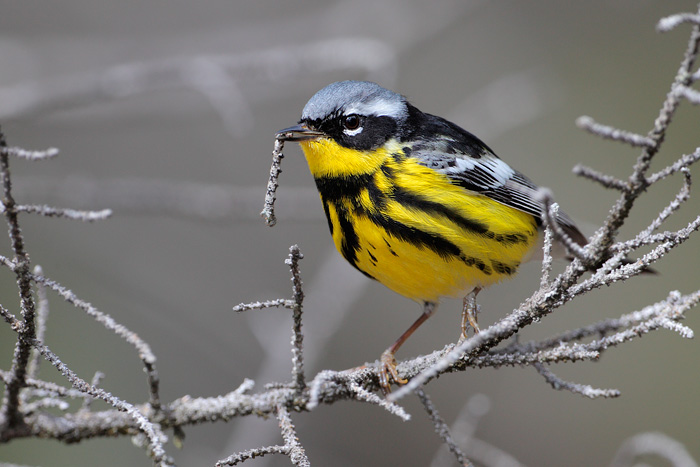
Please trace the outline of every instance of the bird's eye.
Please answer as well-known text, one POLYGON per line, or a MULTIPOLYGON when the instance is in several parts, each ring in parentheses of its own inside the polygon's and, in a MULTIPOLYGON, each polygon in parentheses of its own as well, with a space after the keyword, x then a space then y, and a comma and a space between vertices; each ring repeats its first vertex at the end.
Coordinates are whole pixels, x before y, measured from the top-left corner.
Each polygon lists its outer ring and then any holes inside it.
POLYGON ((347 116, 343 119, 343 124, 346 129, 350 130, 354 130, 360 127, 360 118, 358 115, 352 114, 347 116))

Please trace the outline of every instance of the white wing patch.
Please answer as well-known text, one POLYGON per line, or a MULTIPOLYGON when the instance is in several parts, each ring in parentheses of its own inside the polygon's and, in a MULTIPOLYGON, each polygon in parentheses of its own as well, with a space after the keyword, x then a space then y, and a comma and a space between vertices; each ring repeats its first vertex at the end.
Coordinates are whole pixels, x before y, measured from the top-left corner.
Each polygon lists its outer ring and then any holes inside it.
POLYGON ((512 178, 515 172, 508 164, 495 157, 486 156, 479 158, 474 158, 468 157, 455 157, 454 164, 445 168, 444 172, 449 175, 466 175, 471 172, 478 181, 481 186, 486 189, 491 189, 503 186, 512 178))

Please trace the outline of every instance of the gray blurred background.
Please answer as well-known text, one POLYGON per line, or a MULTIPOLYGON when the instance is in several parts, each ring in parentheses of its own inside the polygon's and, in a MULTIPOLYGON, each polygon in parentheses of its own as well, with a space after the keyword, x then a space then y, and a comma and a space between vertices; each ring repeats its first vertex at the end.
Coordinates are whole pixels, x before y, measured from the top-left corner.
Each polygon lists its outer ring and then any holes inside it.
MULTIPOLYGON (((689 26, 662 35, 654 31, 659 17, 696 8, 693 2, 637 0, 571 2, 346 0, 333 2, 213 1, 102 2, 67 0, 59 2, 4 2, 0 14, 0 122, 9 144, 32 149, 59 147, 59 159, 41 162, 11 161, 17 201, 87 209, 114 208, 113 219, 93 224, 23 215, 21 220, 32 261, 52 277, 147 339, 157 356, 163 399, 224 394, 251 377, 258 385, 290 379, 290 314, 282 309, 235 314, 230 307, 242 302, 290 296, 290 280, 284 261, 290 245, 298 243, 306 257, 301 264, 306 293, 304 324, 308 376, 327 368, 339 370, 372 361, 418 316, 421 307, 360 276, 336 254, 303 156, 295 145, 287 146, 277 204, 278 225, 271 230, 260 218, 275 131, 296 123, 305 102, 317 89, 339 79, 372 79, 407 96, 420 109, 449 118, 483 138, 503 159, 554 191, 556 199, 589 233, 603 220, 615 195, 571 174, 571 167, 580 162, 625 177, 638 151, 590 136, 573 125, 579 115, 644 134, 650 128, 685 51, 689 26)), ((440 378, 428 390, 440 411, 451 424, 469 400, 488 401, 491 410, 481 418, 475 435, 529 465, 608 465, 622 441, 640 432, 659 431, 680 441, 699 460, 700 345, 664 330, 604 354, 600 361, 552 367, 565 380, 621 389, 622 398, 594 401, 551 389, 531 367, 473 370, 440 378)), ((440 454, 440 442, 417 401, 404 400, 414 419, 407 423, 367 404, 341 403, 294 416, 300 437, 313 465, 455 465, 440 454)), ((102 387, 134 403, 148 399, 142 365, 131 347, 52 294, 47 343, 78 374, 89 380, 97 369, 107 374, 102 387)), ((670 289, 688 293, 699 288, 698 238, 658 263, 659 276, 639 278, 586 296, 523 332, 522 340, 540 338, 632 311, 665 298, 670 289)), ((52 466, 150 466, 150 460, 126 438, 87 441, 70 447, 53 441, 23 440, 0 446, 0 462, 52 466)), ((281 442, 275 420, 249 419, 186 428, 184 449, 168 448, 181 466, 208 466, 236 451, 281 442)), ((480 294, 484 327, 516 307, 539 283, 539 264, 527 264, 517 278, 480 294)), ((404 358, 440 348, 458 337, 459 302, 448 302, 397 354, 404 358)), ((655 165, 658 169, 699 145, 700 110, 684 103, 655 165)), ((652 189, 620 235, 636 234, 676 194, 681 180, 672 179, 652 189)), ((8 270, 0 276, 0 302, 16 312, 17 293, 8 270)), ((10 367, 14 335, 0 326, 0 368, 10 367)), ((668 228, 683 226, 700 210, 694 200, 673 217, 668 228)), ((290 465, 284 456, 248 461, 252 465, 290 465)), ((61 382, 58 372, 45 365, 40 377, 61 382)), ((685 323, 700 331, 697 309, 685 323)), ((10 254, 8 242, 1 242, 0 254, 10 254)), ((656 459, 645 459, 650 465, 668 465, 656 459)))

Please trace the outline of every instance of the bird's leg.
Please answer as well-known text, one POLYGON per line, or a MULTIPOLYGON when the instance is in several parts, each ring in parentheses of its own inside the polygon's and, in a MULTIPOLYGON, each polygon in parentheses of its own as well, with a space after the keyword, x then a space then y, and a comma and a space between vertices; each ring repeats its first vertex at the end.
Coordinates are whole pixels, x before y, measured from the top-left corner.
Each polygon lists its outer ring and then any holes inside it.
POLYGON ((476 299, 477 294, 481 291, 481 287, 475 287, 471 292, 464 297, 461 324, 461 334, 458 343, 460 343, 467 339, 467 324, 477 333, 480 331, 477 321, 477 317, 479 309, 476 299))
POLYGON ((404 384, 408 381, 400 377, 396 368, 397 364, 395 358, 395 354, 401 346, 434 312, 437 308, 437 304, 432 302, 425 302, 423 312, 419 318, 387 349, 382 354, 380 358, 379 383, 382 390, 385 395, 391 392, 390 384, 392 380, 398 384, 404 384))

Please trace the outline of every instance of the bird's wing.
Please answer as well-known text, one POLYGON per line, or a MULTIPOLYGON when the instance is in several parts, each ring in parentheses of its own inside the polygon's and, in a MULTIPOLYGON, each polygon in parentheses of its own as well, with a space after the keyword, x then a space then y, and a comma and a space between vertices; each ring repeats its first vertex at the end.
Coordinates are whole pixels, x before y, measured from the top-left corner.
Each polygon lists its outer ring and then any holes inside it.
MULTIPOLYGON (((513 169, 476 138, 469 134, 473 139, 463 143, 461 138, 444 137, 436 142, 422 142, 413 146, 410 154, 422 164, 448 176, 453 183, 473 192, 486 196, 500 203, 533 215, 541 225, 543 204, 538 195, 538 187, 523 174, 513 169)), ((558 211, 557 223, 580 245, 586 245, 586 239, 566 213, 558 211)))

